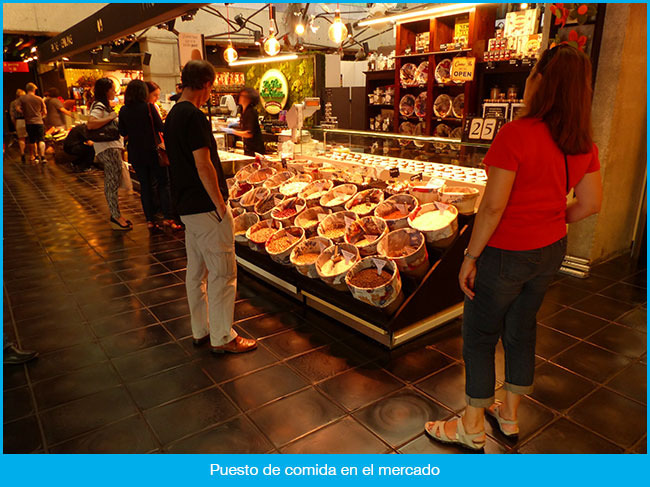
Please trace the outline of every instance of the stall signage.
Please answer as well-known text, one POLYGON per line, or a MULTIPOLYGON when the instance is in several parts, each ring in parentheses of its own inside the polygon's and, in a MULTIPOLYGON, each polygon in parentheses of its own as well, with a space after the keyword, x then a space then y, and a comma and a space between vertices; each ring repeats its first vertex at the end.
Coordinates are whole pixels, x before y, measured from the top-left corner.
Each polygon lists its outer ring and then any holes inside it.
POLYGON ((288 100, 289 88, 287 80, 283 73, 276 69, 271 69, 264 73, 260 81, 260 88, 259 92, 262 105, 267 112, 272 115, 278 114, 285 106, 288 100))
POLYGON ((28 63, 20 61, 22 62, 3 62, 3 72, 10 73, 25 73, 29 72, 29 67, 28 63))
POLYGON ((178 38, 180 65, 182 69, 185 64, 191 60, 202 60, 203 58, 204 47, 203 36, 202 34, 179 32, 178 38))
POLYGON ((462 142, 491 143, 500 129, 506 121, 504 118, 487 117, 483 118, 475 117, 466 120, 463 131, 462 142))
POLYGON ((452 81, 459 82, 472 81, 474 78, 475 69, 475 65, 476 57, 455 57, 452 62, 451 73, 451 77, 452 81))

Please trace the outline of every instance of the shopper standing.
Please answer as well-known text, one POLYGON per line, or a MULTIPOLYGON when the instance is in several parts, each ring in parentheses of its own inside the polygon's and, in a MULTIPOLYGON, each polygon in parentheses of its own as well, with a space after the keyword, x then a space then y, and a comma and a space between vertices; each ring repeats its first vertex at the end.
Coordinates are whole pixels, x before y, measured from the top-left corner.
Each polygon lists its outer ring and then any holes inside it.
POLYGON ((240 91, 238 102, 242 107, 242 111, 240 119, 239 128, 235 128, 225 131, 227 132, 243 138, 244 152, 246 155, 253 156, 257 153, 264 155, 265 151, 264 143, 259 121, 256 107, 260 101, 260 96, 256 89, 246 87, 240 91))
POLYGON ((598 152, 591 135, 592 69, 589 57, 574 48, 563 44, 544 52, 527 80, 524 94, 526 110, 522 118, 506 125, 499 131, 484 160, 489 169, 489 178, 459 276, 460 286, 466 295, 463 322, 463 355, 465 363, 467 409, 460 420, 430 422, 425 425, 427 433, 435 439, 480 450, 485 443, 484 416, 486 409, 506 436, 518 435, 518 408, 522 395, 532 393, 535 361, 536 317, 547 289, 560 267, 566 251, 566 224, 581 220, 599 211, 602 199, 598 152), (495 348, 500 337, 505 351, 505 399, 503 403, 494 400, 495 376, 495 348), (568 207, 566 198, 573 187, 576 199, 568 207))
POLYGON ((37 162, 46 163, 45 157, 44 124, 43 120, 47 112, 43 99, 36 95, 37 87, 33 82, 26 85, 26 94, 20 97, 18 101, 21 110, 23 114, 26 126, 26 130, 32 154, 31 162, 37 162))
POLYGON ((47 92, 47 96, 44 100, 47 112, 44 122, 46 132, 56 132, 65 130, 66 126, 64 118, 64 115, 73 116, 71 112, 64 107, 63 103, 59 98, 59 94, 57 88, 50 88, 47 92))
POLYGON ((25 163, 25 151, 27 134, 25 121, 19 99, 21 96, 25 95, 25 91, 19 88, 16 92, 16 99, 11 102, 9 108, 11 120, 15 128, 22 163, 25 163))
POLYGON ((129 159, 135 170, 140 184, 140 193, 142 205, 149 229, 156 229, 152 181, 155 177, 158 188, 160 201, 165 220, 162 223, 178 231, 181 227, 174 222, 171 214, 169 180, 166 167, 160 167, 156 147, 161 143, 159 134, 163 131, 163 123, 154 107, 147 100, 149 95, 146 83, 140 80, 132 80, 128 85, 125 92, 125 104, 121 109, 119 115, 119 124, 120 134, 126 139, 129 159))
POLYGON ((160 110, 157 104, 160 98, 161 89, 158 84, 152 81, 145 81, 149 94, 148 98, 148 102, 153 105, 154 108, 157 112, 160 117, 160 110))
MULTIPOLYGON (((94 147, 97 160, 103 164, 105 173, 104 186, 105 195, 111 215, 110 220, 113 230, 132 230, 132 223, 121 216, 119 208, 118 191, 121 182, 123 162, 122 158, 123 144, 119 132, 114 140, 104 141, 94 141, 94 147)), ((100 78, 95 82, 94 91, 94 101, 91 106, 87 128, 92 131, 101 128, 117 119, 117 114, 113 110, 110 103, 116 96, 116 91, 112 80, 108 78, 100 78)))
POLYGON ((183 95, 169 112, 165 122, 164 138, 170 162, 172 190, 177 209, 186 228, 186 241, 187 261, 186 284, 194 342, 197 346, 209 340, 214 353, 239 353, 253 350, 257 346, 256 341, 238 336, 232 327, 235 301, 237 276, 234 246, 233 217, 227 204, 228 190, 209 122, 200 108, 207 102, 215 77, 215 70, 207 61, 193 60, 187 63, 182 72, 183 95))

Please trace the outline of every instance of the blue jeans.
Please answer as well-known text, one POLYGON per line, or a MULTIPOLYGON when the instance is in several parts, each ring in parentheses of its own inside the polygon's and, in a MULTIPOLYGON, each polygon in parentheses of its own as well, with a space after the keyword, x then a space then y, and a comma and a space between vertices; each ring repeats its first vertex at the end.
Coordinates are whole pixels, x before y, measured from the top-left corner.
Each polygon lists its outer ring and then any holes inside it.
POLYGON ((536 315, 542 303, 546 291, 560 267, 566 252, 566 236, 560 240, 546 247, 525 251, 510 251, 487 247, 478 260, 474 290, 476 294, 474 300, 465 299, 462 333, 466 378, 466 398, 468 405, 481 408, 489 407, 494 401, 495 383, 495 350, 498 340, 502 338, 505 354, 505 389, 518 394, 529 394, 532 390, 534 374, 536 334, 536 315))

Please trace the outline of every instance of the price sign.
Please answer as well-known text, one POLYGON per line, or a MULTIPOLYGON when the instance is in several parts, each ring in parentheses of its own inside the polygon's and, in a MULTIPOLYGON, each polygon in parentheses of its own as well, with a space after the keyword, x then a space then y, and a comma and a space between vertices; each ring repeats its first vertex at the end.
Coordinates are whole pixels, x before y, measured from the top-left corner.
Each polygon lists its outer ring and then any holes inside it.
POLYGON ((400 174, 400 172, 399 168, 395 167, 389 169, 389 176, 392 178, 398 178, 400 174))
POLYGON ((463 134, 462 138, 463 142, 484 142, 489 143, 493 141, 496 135, 505 122, 505 119, 491 117, 481 118, 477 117, 466 120, 463 131, 463 134))
POLYGON ((377 269, 377 274, 381 276, 381 272, 386 263, 386 261, 380 259, 372 258, 372 260, 377 269))
POLYGON ((480 140, 484 121, 482 118, 474 118, 469 121, 468 139, 476 141, 476 140, 480 140))
POLYGON ((489 118, 484 120, 483 126, 481 134, 481 139, 484 140, 489 140, 489 141, 493 140, 496 133, 497 119, 489 118))
POLYGON ((452 81, 459 82, 472 81, 474 78, 475 69, 475 65, 476 57, 455 57, 452 61, 451 73, 451 77, 452 81))
POLYGON ((282 168, 286 169, 287 167, 287 159, 283 157, 281 160, 281 162, 282 168))

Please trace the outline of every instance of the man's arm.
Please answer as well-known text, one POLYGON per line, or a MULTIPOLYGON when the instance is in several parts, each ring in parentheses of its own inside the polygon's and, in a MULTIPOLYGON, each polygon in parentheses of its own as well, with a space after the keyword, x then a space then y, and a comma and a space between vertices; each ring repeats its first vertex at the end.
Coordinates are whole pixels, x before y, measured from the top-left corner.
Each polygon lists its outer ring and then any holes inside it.
POLYGON ((219 188, 218 177, 215 169, 211 161, 209 147, 204 147, 193 151, 193 155, 199 176, 204 187, 214 204, 217 210, 217 217, 221 220, 226 211, 226 206, 219 188))

